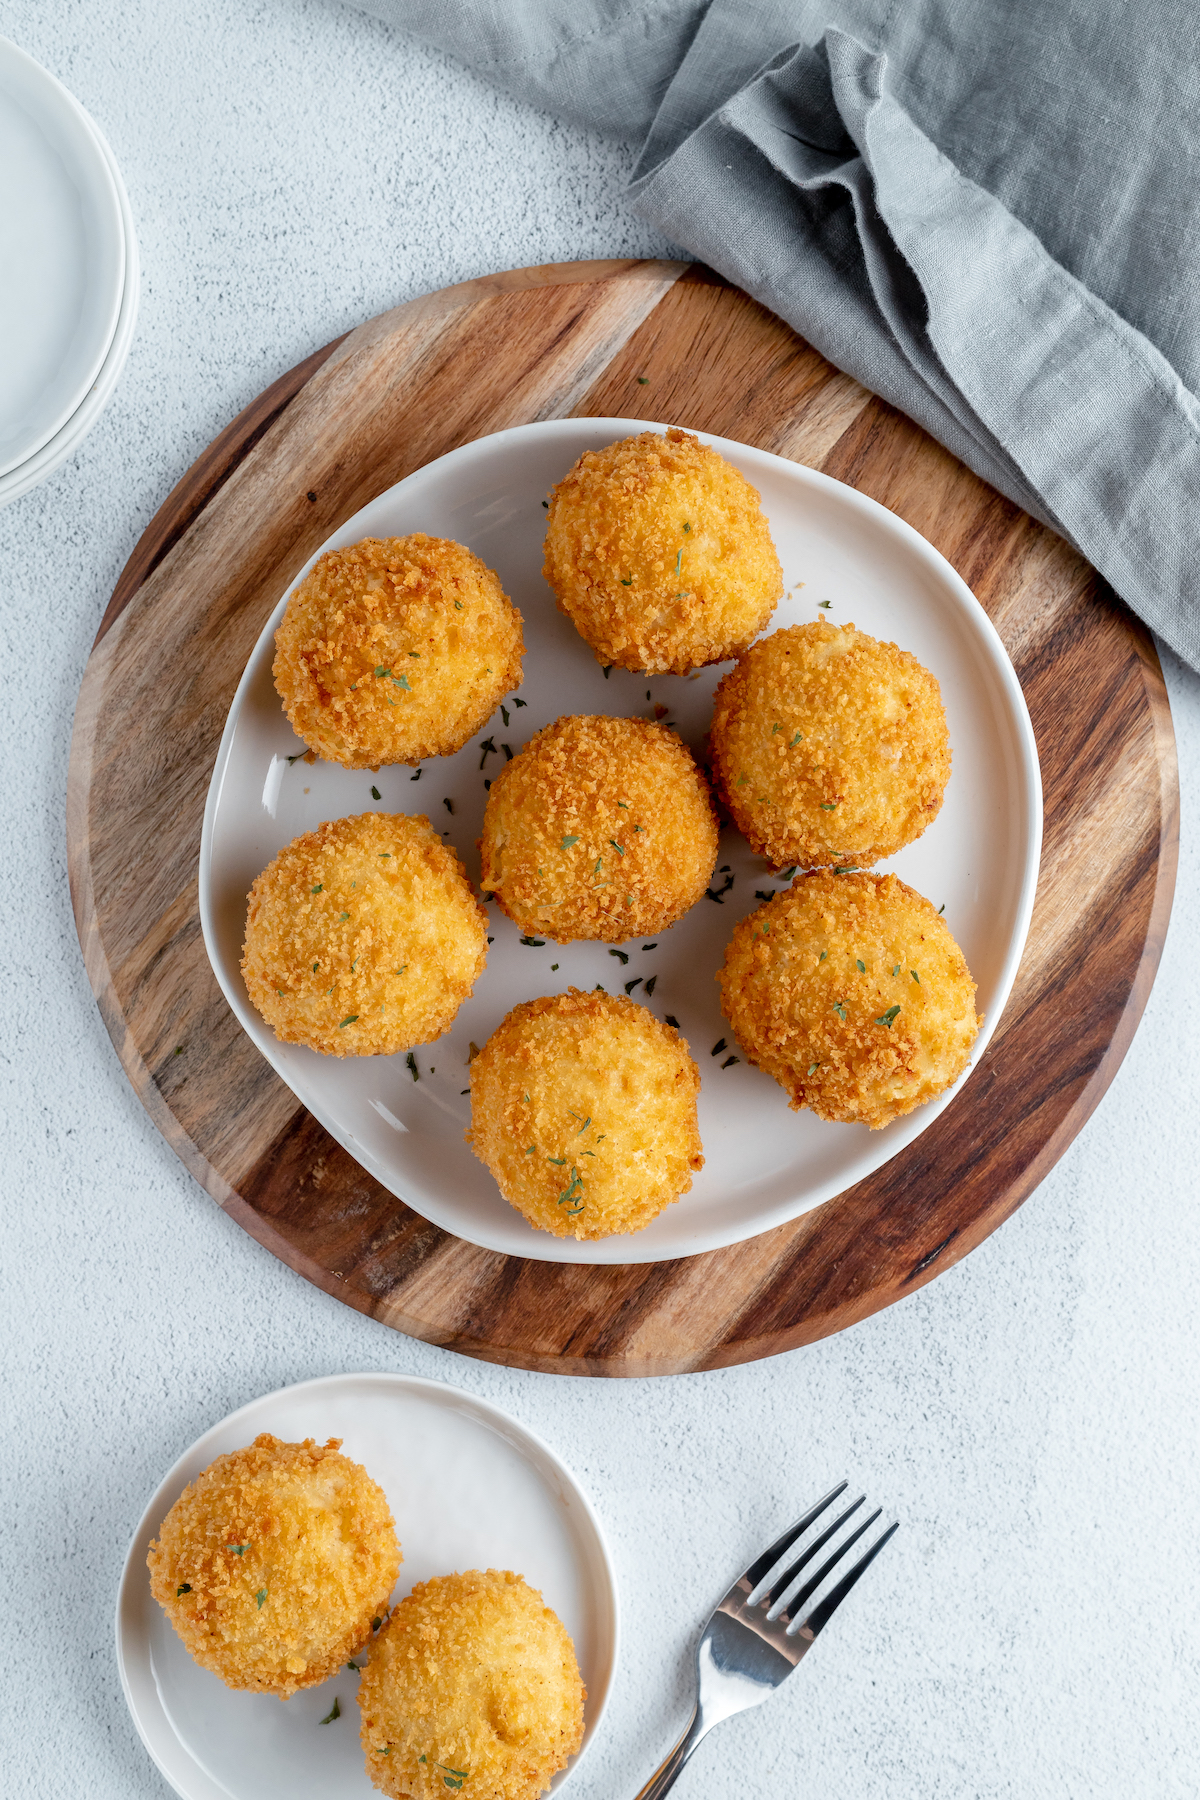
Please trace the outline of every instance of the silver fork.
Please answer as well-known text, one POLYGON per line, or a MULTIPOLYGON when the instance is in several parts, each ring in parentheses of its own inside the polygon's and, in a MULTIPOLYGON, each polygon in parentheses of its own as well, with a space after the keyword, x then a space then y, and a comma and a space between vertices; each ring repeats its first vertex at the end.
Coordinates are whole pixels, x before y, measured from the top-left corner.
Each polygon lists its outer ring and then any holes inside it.
POLYGON ((899 1526, 894 1522, 818 1601, 814 1598, 833 1568, 879 1517, 881 1508, 859 1524, 810 1575, 805 1573, 866 1499, 861 1495, 808 1544, 799 1545, 806 1532, 847 1488, 842 1481, 748 1567, 717 1606, 701 1636, 696 1653, 698 1700, 683 1736, 637 1796, 637 1800, 660 1800, 668 1791, 703 1737, 722 1720, 762 1703, 798 1665, 826 1623, 899 1526))

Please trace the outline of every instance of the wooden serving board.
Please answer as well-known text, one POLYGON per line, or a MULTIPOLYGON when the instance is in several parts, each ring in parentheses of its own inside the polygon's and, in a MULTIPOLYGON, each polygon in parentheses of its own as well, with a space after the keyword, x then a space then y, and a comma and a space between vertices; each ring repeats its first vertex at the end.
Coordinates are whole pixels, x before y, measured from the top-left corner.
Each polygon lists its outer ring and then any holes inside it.
POLYGON ((1148 635, 1074 551, 980 481, 917 427, 828 364, 776 317, 702 267, 660 262, 598 262, 514 271, 432 294, 364 324, 285 375, 228 427, 167 498, 128 562, 103 619, 78 697, 69 779, 68 840, 72 895, 89 977, 124 1067, 156 1124, 209 1194, 289 1266, 354 1307, 412 1335, 501 1363, 572 1374, 645 1375, 727 1366, 802 1345, 862 1319, 935 1277, 990 1234, 1038 1184, 1096 1106, 1128 1046, 1155 974, 1172 895, 1178 838, 1178 792, 1171 719, 1159 663, 1148 635), (961 1095, 916 1141, 865 1182, 798 1220, 735 1247, 671 1263, 602 1267, 531 1262, 478 1249, 434 1227, 377 1184, 304 1110, 234 1022, 205 958, 197 909, 197 859, 206 790, 233 690, 264 623, 292 575, 340 522, 398 479, 465 441, 521 422, 571 415, 646 416, 731 437, 816 467, 871 495, 922 531, 962 574, 994 621, 1014 661, 1034 721, 1045 783, 1045 837, 1036 908, 1022 968, 1000 1026, 961 1095))

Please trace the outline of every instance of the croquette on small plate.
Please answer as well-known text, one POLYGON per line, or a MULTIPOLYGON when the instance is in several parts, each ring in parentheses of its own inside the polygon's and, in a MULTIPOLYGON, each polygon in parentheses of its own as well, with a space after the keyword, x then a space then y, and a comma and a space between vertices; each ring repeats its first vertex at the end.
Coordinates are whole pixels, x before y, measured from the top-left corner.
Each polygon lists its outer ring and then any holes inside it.
POLYGON ((617 943, 666 930, 704 895, 718 854, 718 827, 707 783, 683 741, 665 726, 639 719, 567 714, 542 729, 496 777, 489 793, 481 840, 481 883, 522 931, 564 943, 582 938, 617 943))
POLYGON ((294 731, 319 757, 356 769, 420 762, 424 758, 455 753, 488 719, 502 698, 522 681, 522 619, 492 571, 464 545, 419 533, 404 538, 372 539, 324 554, 291 595, 276 638, 273 678, 294 731))
POLYGON ((673 427, 665 433, 647 432, 583 455, 551 493, 545 542, 544 575, 560 606, 602 663, 639 671, 683 673, 739 654, 766 625, 782 594, 782 571, 756 489, 724 457, 692 435, 673 427))
POLYGON ((713 779, 733 820, 756 852, 778 866, 867 865, 889 856, 920 836, 940 811, 951 763, 947 726, 937 681, 911 654, 854 628, 821 621, 780 629, 752 646, 716 688, 710 746, 713 779))
POLYGON ((374 1642, 360 1682, 361 1734, 368 1774, 375 1786, 396 1800, 446 1800, 447 1790, 461 1790, 465 1800, 536 1800, 582 1745, 585 1695, 571 1638, 541 1595, 512 1571, 476 1570, 419 1583, 395 1608, 374 1642))
POLYGON ((389 1054, 434 1040, 448 1030, 486 962, 487 915, 474 896, 457 855, 439 839, 425 816, 370 813, 328 822, 290 842, 257 878, 250 892, 241 972, 252 1002, 279 1039, 338 1056, 389 1054))
POLYGON ((515 1006, 492 1034, 470 1067, 472 1122, 467 1141, 494 1176, 504 1197, 535 1226, 559 1236, 586 1240, 639 1230, 692 1187, 692 1173, 703 1167, 696 1101, 701 1077, 684 1038, 630 998, 571 989, 565 994, 540 998, 515 1006))
POLYGON ((823 1119, 881 1127, 952 1086, 966 1066, 981 1021, 973 1006, 976 986, 950 930, 930 902, 893 875, 815 873, 798 877, 793 884, 735 926, 721 971, 722 1008, 748 1058, 783 1086, 793 1109, 809 1108, 823 1119))
POLYGON ((232 1688, 274 1694, 282 1699, 327 1679, 371 1637, 372 1623, 385 1608, 402 1560, 385 1494, 358 1464, 339 1453, 341 1441, 288 1443, 263 1433, 247 1448, 218 1457, 188 1486, 169 1511, 148 1554, 152 1591, 192 1658, 232 1688))

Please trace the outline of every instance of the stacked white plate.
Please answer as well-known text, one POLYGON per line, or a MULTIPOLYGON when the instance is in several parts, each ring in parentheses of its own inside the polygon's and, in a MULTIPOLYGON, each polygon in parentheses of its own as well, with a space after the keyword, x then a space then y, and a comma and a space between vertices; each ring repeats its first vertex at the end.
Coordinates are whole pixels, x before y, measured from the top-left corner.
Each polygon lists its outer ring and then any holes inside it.
POLYGON ((75 452, 111 397, 125 362, 134 329, 138 296, 138 256, 128 199, 111 150, 94 122, 62 85, 16 45, 0 37, 0 363, 0 506, 29 491, 75 452))

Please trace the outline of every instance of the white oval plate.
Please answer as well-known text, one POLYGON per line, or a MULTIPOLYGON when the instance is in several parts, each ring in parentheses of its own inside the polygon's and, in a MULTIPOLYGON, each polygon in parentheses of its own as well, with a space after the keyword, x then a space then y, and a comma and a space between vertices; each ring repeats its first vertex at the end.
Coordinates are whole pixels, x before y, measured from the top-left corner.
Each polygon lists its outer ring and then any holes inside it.
POLYGON ((124 221, 113 173, 84 110, 55 78, 10 41, 0 38, 0 162, 6 173, 0 188, 0 260, 7 272, 0 289, 0 475, 20 466, 50 440, 79 408, 100 372, 116 330, 125 278, 124 221))
POLYGON ((86 121, 110 169, 119 198, 124 230, 124 279, 116 329, 100 370, 78 409, 38 451, 0 477, 0 508, 19 498, 44 481, 78 450, 110 401, 126 363, 134 334, 139 302, 140 262, 130 203, 115 157, 94 120, 86 121))
MULTIPOLYGON (((774 1080, 713 1046, 732 1035, 720 1011, 715 976, 734 922, 780 886, 735 830, 723 832, 718 860, 735 878, 719 904, 704 899, 649 950, 637 939, 622 948, 625 964, 600 943, 530 948, 493 903, 488 967, 447 1036, 416 1053, 416 1084, 403 1057, 339 1059, 278 1042, 248 1000, 239 969, 249 886, 282 845, 324 820, 372 809, 427 813, 476 878, 487 772, 561 713, 651 714, 656 703, 697 748, 709 727, 712 691, 728 664, 688 677, 605 676, 542 580, 543 497, 583 451, 654 426, 628 419, 570 419, 521 426, 466 445, 408 477, 348 520, 322 548, 419 530, 465 542, 495 569, 525 618, 524 706, 498 712, 457 756, 376 774, 305 762, 272 683, 273 638, 287 595, 266 625, 231 707, 208 793, 199 866, 200 911, 207 950, 226 998, 253 1041, 310 1112, 384 1185, 436 1224, 484 1248, 544 1260, 612 1265, 671 1259, 736 1243, 791 1219, 860 1181, 910 1142, 951 1102, 954 1090, 878 1132, 791 1112, 774 1080), (639 1233, 582 1243, 536 1231, 507 1203, 462 1138, 469 1121, 467 1058, 518 1001, 574 986, 620 992, 626 982, 655 976, 652 1010, 677 1019, 702 1071, 699 1119, 706 1164, 690 1192, 639 1233), (480 768, 486 741, 497 749, 480 768)), ((978 985, 977 1004, 985 1019, 973 1056, 984 1049, 1011 989, 1032 911, 1041 839, 1041 788, 1033 731, 1013 668, 986 614, 954 570, 917 532, 873 500, 822 474, 756 449, 700 433, 760 489, 789 589, 769 628, 819 617, 849 623, 912 651, 940 680, 955 763, 941 815, 923 837, 886 865, 944 909, 978 985)))
POLYGON ((573 1476, 542 1440, 494 1406, 437 1381, 388 1374, 326 1376, 252 1401, 204 1434, 171 1469, 147 1506, 128 1553, 116 1603, 116 1654, 125 1697, 143 1742, 164 1776, 185 1800, 347 1800, 377 1794, 365 1772, 356 1700, 357 1676, 348 1669, 287 1701, 233 1690, 192 1661, 150 1591, 146 1559, 149 1544, 179 1493, 217 1456, 246 1446, 263 1430, 289 1441, 342 1437, 344 1453, 362 1464, 388 1495, 404 1557, 394 1597, 403 1598, 419 1580, 473 1568, 510 1568, 523 1575, 560 1617, 574 1644, 587 1693, 584 1742, 578 1757, 553 1781, 554 1792, 567 1780, 598 1732, 618 1657, 618 1606, 614 1570, 599 1521, 573 1476), (322 1727, 336 1695, 342 1716, 322 1727))

